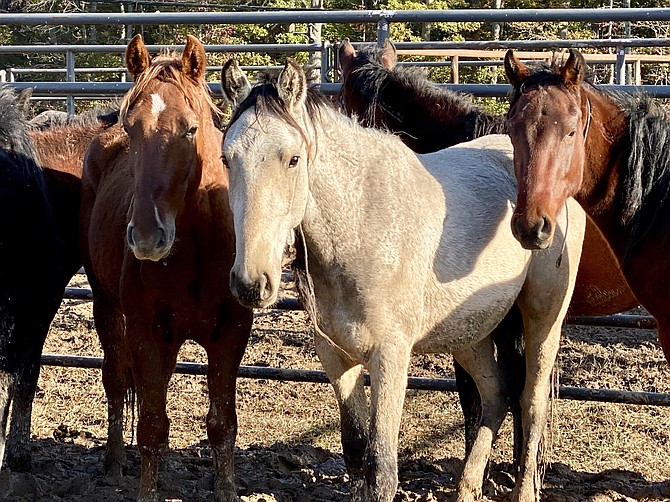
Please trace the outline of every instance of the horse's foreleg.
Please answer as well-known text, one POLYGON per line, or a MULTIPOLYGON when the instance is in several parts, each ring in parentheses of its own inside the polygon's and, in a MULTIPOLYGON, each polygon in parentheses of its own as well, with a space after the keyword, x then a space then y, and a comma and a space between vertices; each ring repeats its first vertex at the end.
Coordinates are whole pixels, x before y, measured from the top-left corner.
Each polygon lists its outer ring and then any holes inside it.
POLYGON ((30 433, 32 407, 40 369, 41 344, 39 347, 30 347, 30 354, 26 360, 21 363, 23 367, 15 384, 12 402, 12 408, 9 434, 7 438, 7 466, 14 472, 29 472, 31 468, 30 433))
MULTIPOLYGON (((40 371, 40 358, 51 320, 52 320, 60 303, 57 297, 35 297, 35 304, 22 308, 11 337, 13 346, 12 365, 16 370, 16 380, 14 387, 9 434, 7 438, 7 466, 15 472, 28 472, 31 468, 30 433, 32 407, 40 371)), ((48 293, 50 289, 45 289, 43 293, 48 293)))
POLYGON ((208 386, 210 401, 210 406, 207 418, 207 432, 212 451, 215 478, 214 485, 214 502, 231 502, 239 500, 236 493, 235 477, 233 457, 237 430, 236 399, 236 381, 237 373, 249 336, 253 317, 249 311, 247 318, 248 322, 243 322, 244 312, 237 315, 230 314, 235 321, 234 326, 227 326, 213 336, 217 343, 205 346, 208 356, 208 386))
POLYGON ((94 297, 93 310, 96 329, 100 339, 104 354, 102 369, 102 380, 108 403, 108 438, 105 451, 104 466, 106 476, 114 478, 122 475, 127 462, 123 435, 124 425, 124 406, 127 393, 132 387, 132 381, 129 357, 124 341, 124 334, 125 324, 121 313, 118 304, 106 297, 103 292, 94 289, 94 297))
POLYGON ((551 247, 542 252, 534 252, 528 269, 526 281, 517 301, 522 313, 525 328, 526 380, 521 400, 524 435, 524 447, 512 501, 535 502, 540 499, 541 484, 538 454, 547 424, 551 375, 559 348, 561 328, 572 295, 580 259, 586 215, 580 211, 574 200, 569 199, 567 204, 574 206, 569 212, 570 221, 569 230, 564 243, 558 230, 551 247), (562 255, 561 265, 557 267, 557 258, 562 255))
POLYGON ((15 383, 15 377, 9 372, 0 369, 0 470, 2 467, 2 463, 4 456, 6 441, 6 429, 9 410, 15 383))
POLYGON ((341 439, 344 457, 350 480, 350 490, 352 502, 360 502, 368 500, 364 474, 365 462, 365 454, 368 442, 368 430, 369 409, 364 389, 362 367, 338 352, 318 335, 315 338, 315 346, 322 365, 332 384, 340 410, 341 430, 341 439))
POLYGON ((411 347, 403 343, 402 332, 395 337, 381 342, 371 352, 368 362, 371 384, 371 421, 369 446, 366 457, 366 480, 370 489, 372 501, 390 501, 394 499, 398 483, 397 451, 401 417, 404 402, 411 347))
POLYGON ((132 328, 132 320, 128 319, 128 336, 138 403, 137 441, 141 458, 141 469, 138 502, 156 502, 158 499, 157 486, 158 471, 161 454, 168 448, 169 420, 166 411, 166 403, 168 383, 175 365, 179 346, 166 345, 158 341, 164 338, 164 333, 153 333, 149 330, 132 328))
MULTIPOLYGON (((532 336, 527 338, 526 343, 527 370, 526 383, 521 402, 522 407, 525 443, 516 485, 512 500, 523 502, 534 502, 539 500, 541 485, 538 455, 546 427, 551 379, 551 374, 557 354, 559 345, 561 323, 557 322, 545 336, 536 337, 532 336)), ((531 322, 527 323, 529 333, 534 331, 533 326, 531 322)))
POLYGON ((505 417, 508 406, 506 394, 497 361, 495 359, 492 338, 487 336, 484 340, 456 352, 454 356, 457 360, 475 380, 481 399, 482 413, 478 431, 471 451, 466 460, 462 476, 457 488, 457 502, 463 502, 473 501, 481 497, 484 473, 490 456, 494 439, 505 417))

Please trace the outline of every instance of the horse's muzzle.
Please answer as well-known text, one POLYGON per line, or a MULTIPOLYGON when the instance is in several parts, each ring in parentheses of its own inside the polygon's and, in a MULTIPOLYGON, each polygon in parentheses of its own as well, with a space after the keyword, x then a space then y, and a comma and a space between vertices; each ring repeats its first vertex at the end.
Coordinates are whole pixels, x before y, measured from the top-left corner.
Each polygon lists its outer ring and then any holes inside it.
POLYGON ((128 245, 137 259, 142 260, 158 261, 166 257, 170 252, 173 242, 173 240, 168 237, 168 233, 161 227, 156 228, 155 232, 148 236, 138 236, 135 228, 131 223, 127 227, 126 237, 128 245))
POLYGON ((540 250, 548 248, 553 241, 554 226, 551 220, 545 216, 540 217, 530 222, 522 218, 515 215, 512 219, 512 232, 514 236, 519 242, 524 249, 533 250, 540 250))
POLYGON ((268 275, 264 273, 256 280, 251 279, 246 273, 237 274, 233 268, 230 273, 230 289, 232 293, 242 305, 253 308, 262 308, 266 307, 274 302, 274 289, 272 286, 271 281, 268 275))

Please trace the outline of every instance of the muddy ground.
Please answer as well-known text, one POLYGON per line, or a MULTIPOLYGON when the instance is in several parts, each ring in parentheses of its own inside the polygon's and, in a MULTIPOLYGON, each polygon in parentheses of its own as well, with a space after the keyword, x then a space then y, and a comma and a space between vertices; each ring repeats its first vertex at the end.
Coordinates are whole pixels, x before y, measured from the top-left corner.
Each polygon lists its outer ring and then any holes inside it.
MULTIPOLYGON (((328 385, 240 379, 238 386, 239 429, 235 462, 239 494, 247 501, 347 501, 347 478, 339 444, 339 421, 334 397, 328 385)), ((553 408, 543 501, 581 501, 662 500, 670 497, 670 412, 668 408, 557 400, 553 408)), ((106 403, 99 370, 43 367, 33 414, 33 473, 24 475, 5 470, 0 476, 0 499, 10 501, 132 501, 137 494, 140 459, 133 441, 131 418, 126 428, 130 469, 122 480, 105 480, 102 461, 106 432, 106 403)), ((400 441, 400 486, 396 501, 450 501, 463 463, 462 417, 454 393, 407 391, 400 441)), ((561 385, 670 393, 670 373, 653 331, 565 326, 559 360, 561 385)), ((174 375, 169 392, 170 439, 171 451, 165 456, 159 480, 160 495, 165 501, 211 501, 212 473, 204 420, 207 410, 205 377, 174 375)), ((243 364, 289 368, 320 369, 304 312, 258 311, 254 331, 243 364)), ((93 326, 90 302, 66 299, 53 325, 44 352, 101 356, 101 352, 93 326)), ((486 486, 486 499, 501 501, 509 490, 510 424, 508 420, 495 447, 491 480, 486 486)), ((452 362, 449 356, 416 356, 410 373, 416 376, 452 378, 452 362)), ((179 360, 204 362, 204 351, 192 343, 183 347, 179 360)), ((83 285, 83 276, 76 276, 75 283, 83 285)))

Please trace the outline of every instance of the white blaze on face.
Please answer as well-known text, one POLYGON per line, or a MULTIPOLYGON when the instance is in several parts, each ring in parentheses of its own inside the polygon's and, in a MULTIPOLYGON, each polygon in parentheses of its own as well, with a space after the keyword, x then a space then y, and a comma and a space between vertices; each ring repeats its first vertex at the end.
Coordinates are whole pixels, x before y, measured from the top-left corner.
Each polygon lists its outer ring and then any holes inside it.
POLYGON ((166 105, 161 96, 157 94, 151 94, 152 102, 152 112, 153 116, 157 119, 160 114, 166 107, 166 105))

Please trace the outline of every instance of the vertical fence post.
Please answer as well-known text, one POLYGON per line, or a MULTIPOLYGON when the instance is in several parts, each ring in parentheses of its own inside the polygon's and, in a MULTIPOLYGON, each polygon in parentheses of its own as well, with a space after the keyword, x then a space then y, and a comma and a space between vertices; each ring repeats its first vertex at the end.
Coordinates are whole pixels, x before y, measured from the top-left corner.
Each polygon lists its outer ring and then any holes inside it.
POLYGON ((615 77, 616 84, 623 85, 626 83, 626 77, 625 48, 620 45, 616 47, 615 77))
MULTIPOLYGON (((310 44, 321 44, 321 54, 314 52, 309 53, 308 69, 307 79, 313 83, 317 82, 320 83, 324 82, 323 76, 324 74, 324 66, 323 55, 324 47, 322 43, 322 23, 309 23, 307 28, 309 41, 310 44), (320 64, 320 68, 316 67, 320 64)), ((322 10, 324 6, 324 0, 311 0, 310 5, 311 9, 322 10)))
POLYGON ((459 57, 458 55, 454 55, 450 57, 451 63, 451 83, 456 84, 460 83, 459 82, 459 57))
POLYGON ((389 38, 389 21, 383 17, 378 20, 377 25, 377 43, 378 47, 382 47, 389 38))
MULTIPOLYGON (((75 59, 73 51, 69 50, 66 53, 66 82, 75 82, 75 59)), ((69 115, 75 115, 75 104, 73 95, 68 95, 66 101, 66 110, 69 115)))
POLYGON ((329 41, 324 41, 321 45, 321 83, 329 82, 333 81, 332 80, 329 75, 329 71, 333 66, 333 48, 329 41))

